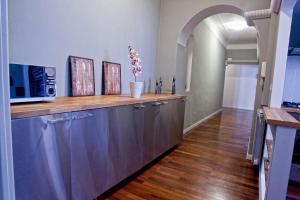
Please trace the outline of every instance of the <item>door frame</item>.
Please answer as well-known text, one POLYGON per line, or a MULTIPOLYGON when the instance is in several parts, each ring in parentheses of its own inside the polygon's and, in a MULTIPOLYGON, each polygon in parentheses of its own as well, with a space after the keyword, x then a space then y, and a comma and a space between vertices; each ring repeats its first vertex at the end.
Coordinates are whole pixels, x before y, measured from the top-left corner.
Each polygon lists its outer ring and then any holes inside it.
POLYGON ((0 199, 11 200, 15 200, 15 187, 14 182, 13 159, 12 141, 11 126, 11 122, 10 105, 9 98, 10 100, 9 87, 9 58, 8 35, 8 0, 0 0, 0 14, 1 18, 0 23, 0 120, 0 158, 0 182, 0 199))

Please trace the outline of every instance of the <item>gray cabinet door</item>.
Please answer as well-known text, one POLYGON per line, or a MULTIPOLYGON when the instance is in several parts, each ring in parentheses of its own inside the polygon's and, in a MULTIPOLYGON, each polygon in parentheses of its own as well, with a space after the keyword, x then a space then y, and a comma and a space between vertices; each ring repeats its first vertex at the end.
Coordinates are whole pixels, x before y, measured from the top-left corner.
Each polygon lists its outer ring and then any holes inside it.
POLYGON ((172 114, 170 116, 170 121, 171 127, 169 144, 171 148, 177 145, 181 142, 183 136, 184 122, 185 104, 185 99, 178 99, 180 100, 175 100, 169 101, 170 105, 170 109, 172 110, 172 114))
POLYGON ((69 162, 70 157, 68 149, 69 145, 71 118, 70 114, 58 114, 58 115, 38 117, 16 120, 12 121, 13 152, 14 156, 14 169, 16 192, 16 199, 28 200, 37 199, 50 200, 57 199, 64 200, 71 199, 70 175, 69 171, 70 167, 69 162))
POLYGON ((145 127, 143 137, 143 161, 144 165, 148 164, 160 155, 156 148, 156 144, 159 139, 160 123, 160 108, 158 104, 151 103, 147 103, 146 105, 145 103, 145 112, 144 125, 145 127))
POLYGON ((108 171, 109 167, 108 158, 108 109, 95 109, 97 110, 92 110, 73 113, 72 120, 70 147, 71 155, 72 199, 77 200, 94 199, 106 190, 108 189, 108 178, 109 180, 108 171))
POLYGON ((173 147, 179 144, 182 139, 184 118, 185 104, 184 98, 179 100, 173 100, 163 101, 151 103, 146 104, 145 113, 145 129, 143 141, 143 163, 147 164, 155 159, 173 147))
POLYGON ((160 120, 159 128, 159 132, 156 136, 156 146, 157 154, 161 155, 162 154, 169 150, 171 146, 170 147, 171 132, 172 128, 170 127, 172 126, 171 122, 171 118, 174 113, 174 111, 172 108, 172 103, 171 105, 169 101, 164 101, 160 102, 160 117, 159 122, 160 120))
POLYGON ((71 130, 70 148, 71 156, 71 166, 72 200, 83 200, 94 199, 109 188, 108 181, 109 177, 108 172, 109 165, 108 160, 108 109, 95 109, 97 110, 92 110, 73 113, 73 118, 71 130))
POLYGON ((110 174, 110 185, 113 186, 134 173, 142 167, 142 157, 143 121, 143 117, 138 117, 144 112, 143 109, 135 109, 134 106, 122 106, 111 108, 110 112, 109 123, 109 158, 111 163, 110 174))

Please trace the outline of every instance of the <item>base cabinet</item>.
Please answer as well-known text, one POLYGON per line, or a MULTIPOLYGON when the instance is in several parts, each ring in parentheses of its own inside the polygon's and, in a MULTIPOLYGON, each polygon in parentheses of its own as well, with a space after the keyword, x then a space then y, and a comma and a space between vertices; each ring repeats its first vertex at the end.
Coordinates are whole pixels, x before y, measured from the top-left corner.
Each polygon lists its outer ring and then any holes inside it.
POLYGON ((170 116, 170 138, 169 143, 170 141, 170 146, 168 147, 172 147, 180 143, 182 139, 183 135, 184 124, 185 106, 185 99, 182 99, 178 100, 174 100, 170 101, 170 110, 172 111, 172 115, 168 115, 170 116))
POLYGON ((160 111, 159 116, 159 130, 156 139, 156 145, 155 147, 157 156, 158 155, 160 155, 165 152, 171 147, 170 143, 171 135, 171 128, 172 124, 171 123, 172 107, 170 102, 168 101, 164 101, 162 102, 158 102, 160 103, 159 107, 160 111))
POLYGON ((145 113, 145 128, 143 140, 143 161, 144 165, 149 163, 164 153, 168 150, 177 145, 181 142, 183 135, 183 129, 185 106, 185 99, 181 99, 179 100, 173 100, 158 102, 150 103, 146 104, 145 113))
POLYGON ((109 168, 107 162, 109 159, 108 150, 109 140, 108 136, 109 132, 108 109, 97 109, 88 111, 76 112, 72 114, 72 121, 70 139, 70 162, 71 184, 71 195, 73 200, 90 199, 94 199, 101 193, 102 193, 109 188, 109 174, 108 176, 109 168))
POLYGON ((160 108, 158 104, 152 103, 146 103, 144 111, 145 115, 144 120, 144 124, 143 145, 143 149, 142 147, 143 155, 143 164, 145 165, 149 163, 159 156, 159 154, 156 148, 157 143, 159 142, 160 122, 160 108))
POLYGON ((58 199, 64 200, 71 199, 71 186, 70 165, 69 161, 70 157, 69 144, 71 121, 71 114, 60 114, 58 115, 38 117, 12 121, 12 130, 14 165, 15 188, 16 194, 16 199, 28 200, 37 199, 49 200, 58 199))
POLYGON ((109 127, 109 159, 111 164, 109 173, 110 177, 110 186, 113 186, 140 169, 142 166, 142 154, 140 150, 142 148, 143 126, 142 121, 143 123, 142 116, 143 114, 142 110, 135 109, 134 106, 121 106, 119 107, 115 107, 111 109, 109 119, 110 122, 109 127))
POLYGON ((171 148, 180 143, 182 138, 184 113, 185 106, 184 99, 173 100, 99 109, 22 119, 12 121, 12 128, 16 198, 24 200, 40 199, 47 200, 57 199, 64 200, 82 200, 93 199, 129 176, 133 174, 171 148))

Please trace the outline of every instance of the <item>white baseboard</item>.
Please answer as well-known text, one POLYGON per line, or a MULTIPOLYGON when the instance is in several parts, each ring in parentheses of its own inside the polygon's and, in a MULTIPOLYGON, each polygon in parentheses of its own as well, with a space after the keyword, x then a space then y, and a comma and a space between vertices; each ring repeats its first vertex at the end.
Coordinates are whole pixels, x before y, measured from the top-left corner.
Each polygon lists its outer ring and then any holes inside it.
POLYGON ((252 108, 248 107, 243 107, 237 106, 223 105, 223 108, 230 108, 244 110, 253 111, 254 110, 254 106, 253 108, 251 107, 252 108))
POLYGON ((186 134, 191 130, 195 128, 208 120, 221 112, 222 112, 223 109, 220 109, 215 112, 204 118, 200 120, 194 124, 188 127, 183 131, 184 135, 186 134))
POLYGON ((246 159, 248 160, 252 160, 252 156, 253 158, 252 154, 248 154, 247 152, 246 159))

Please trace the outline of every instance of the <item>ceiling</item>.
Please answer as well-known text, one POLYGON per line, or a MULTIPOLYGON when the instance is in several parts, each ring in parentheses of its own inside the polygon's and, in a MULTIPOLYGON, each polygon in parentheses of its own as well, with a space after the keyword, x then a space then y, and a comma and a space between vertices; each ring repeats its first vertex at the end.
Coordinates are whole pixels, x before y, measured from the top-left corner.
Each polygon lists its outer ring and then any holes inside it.
POLYGON ((255 28, 254 27, 250 27, 246 24, 246 20, 242 17, 238 15, 233 14, 229 14, 225 13, 227 14, 220 14, 212 16, 204 20, 204 21, 210 28, 213 32, 219 35, 219 39, 223 40, 223 45, 225 42, 225 46, 232 45, 254 44, 257 44, 257 32, 255 28), (236 27, 231 27, 231 24, 237 24, 235 23, 242 24, 244 27, 239 30, 236 29, 236 27))

